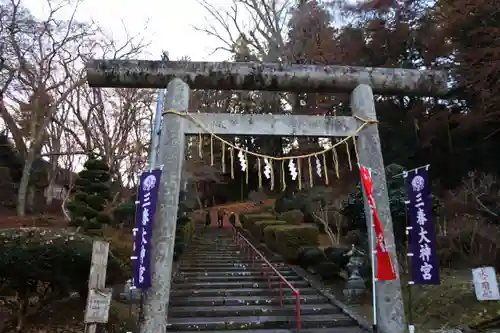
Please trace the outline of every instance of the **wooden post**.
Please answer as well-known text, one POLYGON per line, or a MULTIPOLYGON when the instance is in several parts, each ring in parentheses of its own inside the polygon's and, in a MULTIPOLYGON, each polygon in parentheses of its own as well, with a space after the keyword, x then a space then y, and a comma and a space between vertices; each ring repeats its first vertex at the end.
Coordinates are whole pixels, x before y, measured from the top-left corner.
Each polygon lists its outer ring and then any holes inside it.
MULTIPOLYGON (((376 290, 377 316, 377 325, 380 333, 402 333, 406 332, 405 314, 400 282, 398 262, 388 195, 386 179, 378 128, 377 123, 366 127, 358 134, 357 143, 360 164, 365 167, 372 168, 373 195, 378 213, 383 226, 386 244, 397 276, 395 280, 389 281, 378 281, 376 290)), ((355 89, 351 96, 351 106, 353 115, 366 120, 377 120, 372 90, 370 86, 362 84, 355 89)), ((367 221, 367 231, 373 230, 370 208, 365 197, 365 214, 367 221)))
POLYGON ((95 333, 97 328, 96 322, 107 322, 107 316, 109 312, 109 302, 111 299, 111 294, 105 289, 107 265, 109 249, 109 242, 95 241, 93 243, 91 265, 88 285, 89 291, 87 302, 87 307, 85 317, 86 322, 90 321, 93 322, 88 324, 86 332, 89 333, 95 333))

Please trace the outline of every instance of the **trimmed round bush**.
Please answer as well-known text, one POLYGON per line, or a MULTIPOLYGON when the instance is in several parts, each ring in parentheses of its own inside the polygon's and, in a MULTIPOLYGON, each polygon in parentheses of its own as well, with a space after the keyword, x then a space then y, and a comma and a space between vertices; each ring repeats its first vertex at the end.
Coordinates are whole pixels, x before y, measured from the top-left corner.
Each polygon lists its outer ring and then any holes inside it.
POLYGON ((334 263, 342 269, 345 269, 348 262, 349 262, 349 257, 345 255, 348 253, 350 249, 346 248, 334 247, 329 247, 324 250, 326 256, 330 262, 334 263))
POLYGON ((319 233, 317 228, 313 225, 285 225, 275 229, 276 247, 277 251, 285 260, 295 262, 297 261, 297 251, 300 247, 307 246, 318 246, 318 237, 319 233))
POLYGON ((270 213, 274 213, 274 205, 263 205, 260 210, 262 212, 270 213))
POLYGON ((364 233, 358 230, 351 230, 353 231, 349 231, 346 236, 346 239, 349 244, 353 244, 357 247, 362 246, 367 241, 363 238, 367 238, 367 235, 364 233))
POLYGON ((182 225, 184 225, 188 223, 193 221, 193 219, 191 217, 187 216, 182 216, 178 218, 176 224, 177 226, 182 225))
POLYGON ((306 247, 302 247, 298 249, 297 254, 297 260, 299 264, 302 268, 307 268, 315 265, 319 263, 327 260, 325 254, 322 250, 317 247, 312 247, 308 246, 306 247))
POLYGON ((258 221, 253 224, 253 227, 251 231, 253 236, 259 241, 265 241, 265 238, 264 231, 266 227, 274 225, 286 225, 287 223, 286 221, 274 220, 269 220, 265 221, 258 221))
POLYGON ((277 220, 276 216, 269 214, 260 213, 258 214, 245 214, 241 216, 243 216, 244 224, 244 228, 250 231, 253 229, 254 223, 258 221, 277 220))
POLYGON ((275 231, 276 229, 281 227, 283 225, 270 225, 265 227, 263 232, 264 236, 264 240, 267 247, 271 250, 276 252, 278 251, 276 247, 276 238, 275 231))
POLYGON ((279 216, 279 220, 282 220, 287 222, 291 224, 299 224, 303 222, 304 214, 299 210, 292 210, 282 214, 279 216))
POLYGON ((324 261, 314 265, 314 269, 317 274, 323 279, 321 280, 332 280, 339 279, 340 277, 339 272, 340 274, 341 269, 334 263, 328 261, 324 261))

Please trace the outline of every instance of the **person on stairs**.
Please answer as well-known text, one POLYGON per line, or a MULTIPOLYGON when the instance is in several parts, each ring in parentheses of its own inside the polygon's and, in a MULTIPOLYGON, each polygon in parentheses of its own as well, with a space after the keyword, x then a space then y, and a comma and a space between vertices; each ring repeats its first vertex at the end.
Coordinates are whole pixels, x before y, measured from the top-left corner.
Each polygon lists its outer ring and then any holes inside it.
POLYGON ((236 227, 236 214, 233 212, 232 211, 229 217, 229 220, 230 224, 234 227, 236 227))
POLYGON ((211 214, 211 210, 206 210, 205 222, 205 226, 206 228, 210 226, 212 223, 211 214))
POLYGON ((221 228, 223 227, 223 225, 225 213, 224 209, 219 209, 218 214, 218 227, 221 228))

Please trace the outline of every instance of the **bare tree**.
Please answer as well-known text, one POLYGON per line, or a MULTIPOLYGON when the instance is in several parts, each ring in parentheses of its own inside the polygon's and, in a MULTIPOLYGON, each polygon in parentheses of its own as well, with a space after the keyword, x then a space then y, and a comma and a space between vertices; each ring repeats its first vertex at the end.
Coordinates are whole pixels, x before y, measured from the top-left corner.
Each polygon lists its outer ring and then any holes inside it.
POLYGON ((90 24, 83 24, 75 21, 74 16, 80 2, 69 0, 56 3, 51 0, 45 0, 50 13, 43 19, 37 19, 21 6, 19 0, 10 0, 6 8, 11 17, 6 34, 6 46, 10 57, 6 66, 8 71, 16 73, 5 90, 3 102, 13 101, 2 108, 2 117, 9 129, 18 149, 25 161, 22 177, 19 187, 17 207, 17 215, 25 215, 26 201, 32 167, 48 137, 47 129, 54 115, 58 113, 61 105, 74 90, 83 85, 85 81, 80 63, 93 51, 92 43, 98 29, 90 24), (72 15, 66 20, 60 20, 55 17, 63 9, 72 8, 72 15))
POLYGON ((71 220, 69 211, 67 210, 66 205, 70 197, 73 187, 76 176, 75 172, 75 168, 77 163, 78 154, 73 154, 72 152, 77 146, 74 141, 70 134, 63 130, 61 140, 65 150, 68 154, 61 155, 59 159, 59 164, 62 168, 69 176, 68 183, 67 182, 68 190, 64 194, 61 205, 61 209, 67 221, 71 220))
POLYGON ((278 1, 276 0, 233 0, 230 9, 217 8, 205 0, 200 0, 199 3, 207 12, 209 16, 206 27, 202 28, 198 27, 196 29, 216 38, 222 44, 213 51, 224 50, 233 54, 237 53, 236 47, 244 42, 246 46, 250 48, 250 52, 257 54, 262 61, 279 61, 284 55, 285 42, 284 37, 289 16, 291 13, 293 2, 289 0, 278 1), (246 16, 250 16, 250 22, 244 22, 247 21, 246 16))
POLYGON ((331 188, 320 186, 316 186, 308 191, 305 201, 307 209, 315 220, 317 222, 322 224, 329 239, 332 245, 339 245, 342 231, 342 227, 344 222, 344 217, 341 212, 342 206, 342 198, 332 195, 331 188))
POLYGON ((497 180, 495 176, 491 174, 481 173, 473 171, 468 173, 468 176, 462 179, 462 185, 459 191, 457 192, 450 190, 449 192, 454 200, 465 206, 473 207, 477 210, 498 218, 498 213, 487 207, 487 205, 483 202, 483 198, 488 196, 488 195, 496 197, 499 193, 492 193, 496 188, 497 180))
MULTIPOLYGON (((235 61, 252 61, 277 62, 287 61, 286 40, 287 24, 292 14, 294 2, 290 0, 233 0, 229 7, 217 8, 206 0, 199 0, 200 5, 206 10, 208 17, 205 27, 195 27, 199 31, 205 33, 217 39, 221 43, 214 51, 223 50, 231 53, 235 61)), ((233 98, 234 108, 246 113, 274 113, 282 108, 284 102, 289 102, 294 97, 289 94, 273 92, 237 92, 233 98)), ((260 148, 267 153, 274 154, 282 152, 283 138, 273 138, 273 139, 260 142, 260 148)))
MULTIPOLYGON (((137 180, 136 174, 146 167, 153 111, 152 107, 155 101, 154 91, 146 89, 93 89, 86 86, 81 86, 66 97, 66 103, 71 111, 68 117, 63 121, 55 116, 51 119, 67 133, 78 148, 70 153, 75 154, 87 154, 91 152, 101 155, 110 167, 113 177, 116 192, 120 192, 124 186, 133 186, 137 180)), ((121 44, 103 34, 97 38, 94 50, 100 56, 107 58, 120 59, 138 56, 147 44, 138 36, 129 37, 121 44)), ((116 200, 121 197, 117 195, 116 200)))
POLYGON ((111 90, 92 90, 89 102, 90 110, 94 110, 90 123, 92 130, 94 146, 106 160, 112 173, 115 177, 115 181, 119 186, 123 186, 122 177, 126 172, 130 178, 137 174, 138 170, 145 166, 149 145, 150 121, 153 111, 154 91, 150 90, 122 89, 115 89, 111 90))
MULTIPOLYGON (((49 161, 47 176, 48 185, 47 187, 46 204, 50 205, 54 197, 52 193, 55 187, 55 183, 61 169, 61 159, 64 147, 69 147, 66 136, 62 127, 57 125, 58 124, 52 121, 48 123, 47 132, 47 138, 45 144, 42 148, 42 153, 44 149, 49 157, 49 161)), ((57 111, 52 117, 57 118, 60 123, 65 123, 68 118, 70 110, 67 103, 62 103, 57 111)), ((62 170, 70 171, 74 168, 66 163, 66 168, 62 170)), ((74 159, 74 155, 69 158, 65 158, 66 162, 74 159)), ((70 172, 66 173, 70 175, 70 172)))

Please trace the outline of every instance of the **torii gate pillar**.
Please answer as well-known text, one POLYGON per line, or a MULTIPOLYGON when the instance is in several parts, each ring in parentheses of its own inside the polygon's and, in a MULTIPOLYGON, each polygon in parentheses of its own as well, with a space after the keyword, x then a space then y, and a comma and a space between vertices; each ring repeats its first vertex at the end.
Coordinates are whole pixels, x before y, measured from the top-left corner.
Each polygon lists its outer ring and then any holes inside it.
MULTIPOLYGON (((372 171, 373 189, 373 194, 379 216, 383 224, 385 238, 397 278, 391 281, 377 281, 375 294, 377 307, 377 327, 381 333, 401 333, 406 331, 404 304, 401 289, 397 256, 386 179, 379 133, 377 124, 373 124, 361 130, 357 139, 357 146, 360 164, 366 167, 370 167, 372 171)), ((376 113, 372 88, 364 83, 356 87, 351 95, 351 107, 353 115, 368 120, 376 120, 376 113)), ((365 214, 370 238, 372 237, 373 229, 371 215, 371 210, 365 196, 365 214)))
MULTIPOLYGON (((186 123, 183 118, 173 114, 163 113, 163 117, 160 144, 159 163, 163 165, 163 170, 159 192, 159 209, 156 215, 152 240, 152 287, 147 291, 144 306, 144 321, 141 325, 140 333, 162 333, 167 331, 167 318, 170 294, 177 217, 182 169, 185 151, 185 127, 186 123)), ((179 112, 187 112, 189 101, 190 89, 186 83, 176 77, 168 84, 164 111, 173 109, 179 112)))

